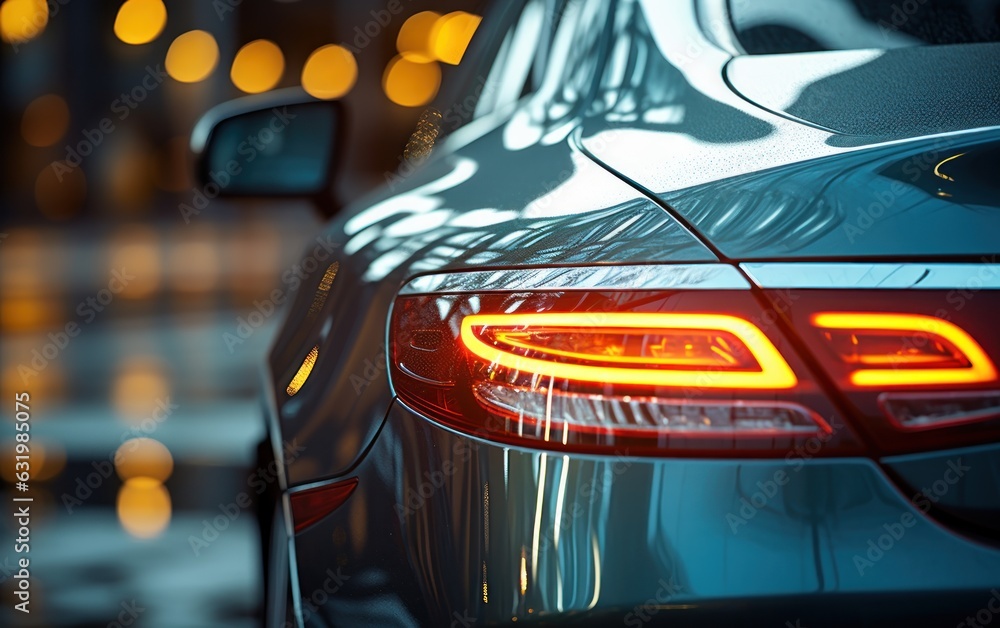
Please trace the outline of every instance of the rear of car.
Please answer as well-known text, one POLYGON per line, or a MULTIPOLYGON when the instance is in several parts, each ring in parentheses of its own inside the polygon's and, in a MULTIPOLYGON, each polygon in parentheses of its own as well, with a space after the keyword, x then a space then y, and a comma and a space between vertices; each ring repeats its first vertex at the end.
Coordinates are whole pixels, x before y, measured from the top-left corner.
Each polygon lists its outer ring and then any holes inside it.
MULTIPOLYGON (((990 69, 1000 57, 991 31, 953 26, 949 41, 932 40, 920 15, 881 36, 885 3, 813 1, 814 14, 772 3, 581 3, 509 16, 509 52, 530 39, 517 29, 576 14, 581 25, 534 62, 551 66, 571 42, 588 44, 580 82, 539 82, 538 91, 464 144, 457 141, 403 187, 335 219, 328 231, 345 247, 335 275, 318 283, 328 308, 310 319, 307 289, 272 354, 273 430, 280 440, 309 440, 309 452, 282 462, 287 484, 282 525, 296 613, 309 625, 802 625, 988 625, 1000 611, 1000 327, 1000 230, 995 175, 999 104, 980 89, 998 76, 971 77, 962 64, 977 54, 990 69), (886 115, 843 116, 808 94, 830 77, 851 103, 885 102, 886 115), (849 50, 881 38, 896 75, 890 84, 869 80, 880 54, 849 50), (934 92, 927 78, 940 75, 978 87, 969 93, 934 92), (932 122, 907 114, 917 85, 924 85, 932 122), (545 162, 572 163, 570 175, 547 182, 545 162), (330 388, 301 387, 310 376, 330 388)), ((971 15, 990 3, 958 3, 947 16, 971 15)))

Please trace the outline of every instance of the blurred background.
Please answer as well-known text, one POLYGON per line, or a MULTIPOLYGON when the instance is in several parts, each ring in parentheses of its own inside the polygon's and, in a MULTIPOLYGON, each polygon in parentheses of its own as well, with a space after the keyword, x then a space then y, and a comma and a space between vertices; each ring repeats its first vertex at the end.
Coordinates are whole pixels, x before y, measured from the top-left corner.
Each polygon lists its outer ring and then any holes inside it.
POLYGON ((299 86, 316 97, 344 102, 349 151, 328 212, 357 198, 399 168, 410 136, 425 132, 427 111, 442 91, 484 14, 484 4, 467 0, 126 0, 4 0, 0 5, 2 146, 0 217, 0 364, 3 430, 0 434, 0 469, 7 508, 14 491, 14 395, 31 393, 31 484, 31 533, 29 554, 15 553, 13 516, 1 517, 0 577, 4 601, 0 625, 81 626, 257 626, 261 603, 256 520, 240 498, 273 479, 272 471, 254 468, 255 448, 263 433, 258 395, 259 370, 281 313, 274 313, 241 345, 225 342, 292 267, 325 218, 306 202, 211 200, 197 215, 184 214, 199 193, 189 149, 191 127, 211 107, 240 96, 299 86), (17 560, 30 558, 30 615, 14 612, 17 560))

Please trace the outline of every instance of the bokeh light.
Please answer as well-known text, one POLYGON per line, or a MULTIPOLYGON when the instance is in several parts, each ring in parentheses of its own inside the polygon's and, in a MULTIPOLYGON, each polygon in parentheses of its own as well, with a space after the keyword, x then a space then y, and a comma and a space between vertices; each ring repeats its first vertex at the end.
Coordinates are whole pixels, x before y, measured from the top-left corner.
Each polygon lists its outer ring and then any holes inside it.
POLYGON ((238 89, 248 93, 260 93, 274 88, 282 78, 285 65, 284 56, 280 48, 275 43, 260 38, 245 45, 237 52, 231 68, 230 76, 233 83, 238 89))
POLYGON ((151 208, 155 185, 157 165, 148 141, 140 135, 131 133, 124 129, 115 137, 106 150, 107 160, 112 166, 101 171, 102 183, 110 196, 113 208, 127 213, 139 213, 147 211, 151 208))
POLYGON ((219 237, 206 227, 192 225, 179 234, 168 249, 168 267, 171 271, 170 276, 171 288, 178 293, 183 294, 209 293, 218 287, 221 269, 219 248, 217 244, 219 237))
POLYGON ((301 80, 303 88, 312 96, 322 99, 333 99, 340 98, 351 90, 357 80, 358 72, 357 63, 352 53, 342 46, 331 44, 316 49, 308 58, 303 69, 301 80))
POLYGON ((114 234, 109 249, 107 273, 112 273, 115 269, 127 268, 132 277, 120 294, 125 299, 142 299, 152 296, 160 288, 162 271, 158 233, 152 229, 144 226, 129 226, 121 229, 114 234))
MULTIPOLYGON (((142 356, 128 358, 119 365, 112 384, 111 398, 113 407, 119 416, 132 425, 139 425, 151 418, 158 407, 158 403, 167 400, 170 395, 170 386, 160 362, 154 358, 142 356)), ((154 418, 153 427, 156 423, 154 418)))
POLYGON ((213 36, 208 32, 201 30, 192 30, 177 37, 171 44, 166 55, 165 66, 168 73, 171 77, 180 82, 191 83, 202 81, 212 73, 218 63, 219 55, 219 48, 213 36))
POLYGON ((65 220, 75 215, 82 205, 86 197, 87 191, 87 181, 81 167, 72 167, 64 162, 55 162, 43 168, 36 178, 35 187, 35 199, 37 207, 46 218, 57 221, 65 220))
MULTIPOLYGON (((54 442, 41 442, 36 438, 32 438, 31 445, 30 476, 33 481, 45 481, 51 479, 57 475, 65 468, 66 454, 62 446, 54 442)), ((15 440, 3 442, 0 452, 0 459, 2 463, 0 467, 0 476, 5 481, 12 483, 16 481, 15 456, 15 440)))
POLYGON ((161 482, 153 478, 143 477, 127 480, 118 493, 117 504, 117 513, 122 527, 132 536, 145 539, 154 538, 165 530, 171 518, 171 500, 168 492, 161 482))
POLYGON ((401 55, 409 61, 425 63, 435 60, 432 48, 432 33, 441 14, 430 11, 424 11, 415 14, 406 20, 401 28, 397 37, 397 49, 401 55))
POLYGON ((0 35, 5 42, 12 43, 22 43, 37 37, 45 28, 48 22, 49 12, 47 0, 5 0, 0 7, 0 35))
POLYGON ((436 21, 431 34, 432 47, 431 52, 437 60, 453 65, 459 64, 472 38, 482 19, 481 17, 464 11, 456 11, 443 16, 436 21))
POLYGON ((22 118, 21 129, 22 136, 29 145, 40 147, 45 147, 53 145, 63 137, 67 131, 70 119, 69 109, 66 102, 61 96, 54 94, 48 94, 39 97, 32 101, 26 108, 22 118))
POLYGON ((114 25, 114 32, 119 39, 128 44, 137 45, 151 42, 160 35, 164 28, 167 20, 167 11, 162 0, 127 0, 119 9, 114 25))
POLYGON ((60 317, 65 314, 64 308, 54 300, 27 295, 21 296, 12 296, 6 295, 0 302, 0 328, 7 332, 20 332, 35 331, 51 325, 59 325, 60 317))
POLYGON ((424 63, 415 62, 400 55, 391 60, 388 65, 383 76, 383 89, 390 100, 397 104, 408 107, 415 107, 424 105, 430 102, 436 95, 440 86, 441 78, 440 66, 436 62, 424 63))
POLYGON ((37 481, 45 481, 54 478, 64 470, 66 465, 66 451, 60 444, 53 442, 46 442, 44 445, 34 441, 31 452, 33 466, 31 478, 37 481))
POLYGON ((114 461, 118 476, 125 481, 132 479, 146 477, 162 482, 169 478, 173 470, 173 459, 168 449, 160 442, 151 438, 141 437, 127 440, 121 444, 115 454, 114 461))

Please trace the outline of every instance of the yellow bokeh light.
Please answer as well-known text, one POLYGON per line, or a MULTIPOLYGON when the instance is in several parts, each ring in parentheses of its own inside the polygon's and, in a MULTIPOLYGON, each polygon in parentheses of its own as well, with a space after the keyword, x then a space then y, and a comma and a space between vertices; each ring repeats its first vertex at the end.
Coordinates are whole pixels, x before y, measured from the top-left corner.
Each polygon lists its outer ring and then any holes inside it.
POLYGON ((348 93, 355 84, 358 74, 358 66, 352 53, 344 47, 331 44, 319 48, 312 53, 307 60, 303 69, 301 80, 303 88, 312 96, 323 99, 334 99, 339 98, 348 93))
POLYGON ((44 29, 47 24, 49 15, 48 4, 46 0, 5 0, 0 7, 0 35, 4 41, 11 43, 22 43, 37 37, 44 29))
POLYGON ((0 302, 0 329, 10 332, 23 332, 44 329, 46 325, 59 324, 60 318, 65 312, 58 302, 51 299, 37 298, 29 296, 6 296, 0 302))
POLYGON ((115 467, 119 477, 123 480, 146 477, 163 482, 171 475, 173 468, 173 459, 168 449, 160 442, 151 438, 142 437, 126 440, 116 451, 114 459, 115 467))
POLYGON ((270 90, 276 86, 281 79, 285 65, 284 56, 280 48, 275 43, 260 38, 243 46, 237 53, 233 62, 230 74, 233 84, 239 89, 248 93, 258 93, 270 90))
POLYGON ((134 537, 147 539, 156 537, 166 529, 171 517, 171 502, 169 493, 162 483, 154 478, 142 477, 127 480, 118 493, 117 502, 117 512, 119 520, 124 529, 134 537))
POLYGON ((443 16, 436 21, 431 36, 432 47, 431 51, 437 60, 453 65, 459 64, 472 38, 482 19, 481 17, 464 11, 456 11, 443 16))
POLYGON ((151 42, 160 35, 164 28, 167 20, 167 11, 162 0, 127 0, 119 9, 114 25, 114 32, 119 39, 128 44, 137 45, 151 42))
POLYGON ((425 63, 435 60, 432 48, 432 33, 441 14, 430 11, 424 11, 415 14, 406 20, 401 28, 397 37, 397 49, 401 55, 410 61, 425 63))
POLYGON ((112 406, 118 415, 130 424, 152 428, 157 426, 157 417, 158 403, 162 404, 170 396, 170 386, 163 368, 159 361, 154 358, 142 356, 133 356, 122 361, 112 382, 111 398, 112 406))
POLYGON ((65 134, 68 128, 70 115, 68 105, 62 97, 54 94, 48 94, 39 97, 32 101, 26 108, 22 118, 21 129, 22 136, 29 145, 40 147, 51 146, 60 140, 65 134))
POLYGON ((208 32, 201 30, 192 30, 177 37, 171 44, 166 55, 165 66, 169 75, 179 82, 190 83, 201 81, 208 77, 216 67, 219 57, 219 48, 213 36, 208 32))
POLYGON ((108 272, 112 273, 117 269, 127 268, 132 277, 120 292, 120 296, 126 299, 144 299, 154 295, 160 288, 163 271, 161 260, 160 236, 151 228, 144 226, 123 227, 112 235, 110 245, 107 249, 108 255, 108 272))
POLYGON ((196 232, 174 242, 168 250, 168 266, 171 270, 170 277, 173 290, 182 293, 206 293, 217 287, 221 270, 217 243, 207 231, 196 232))
POLYGON ((383 88, 390 101, 403 106, 412 107, 422 106, 430 102, 436 95, 440 86, 441 78, 440 66, 436 62, 426 63, 415 62, 400 55, 394 58, 387 67, 383 76, 383 88))
MULTIPOLYGON (((40 443, 33 439, 31 443, 30 476, 32 481, 45 481, 53 478, 65 468, 66 457, 65 450, 59 445, 55 443, 40 443)), ((15 454, 15 441, 11 440, 3 443, 3 448, 0 452, 0 476, 6 481, 12 483, 16 481, 15 454)))

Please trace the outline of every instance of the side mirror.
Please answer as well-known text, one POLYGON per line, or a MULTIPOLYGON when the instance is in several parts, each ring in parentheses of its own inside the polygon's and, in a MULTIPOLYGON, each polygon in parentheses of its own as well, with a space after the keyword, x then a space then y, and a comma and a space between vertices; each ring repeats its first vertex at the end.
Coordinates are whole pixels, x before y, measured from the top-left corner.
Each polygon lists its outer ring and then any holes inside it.
POLYGON ((292 88, 230 101, 208 111, 195 126, 191 140, 191 148, 197 156, 197 177, 203 186, 218 185, 218 196, 239 197, 251 196, 313 198, 323 202, 322 196, 330 192, 335 167, 336 147, 340 132, 341 110, 338 102, 313 99, 300 89, 292 88))

